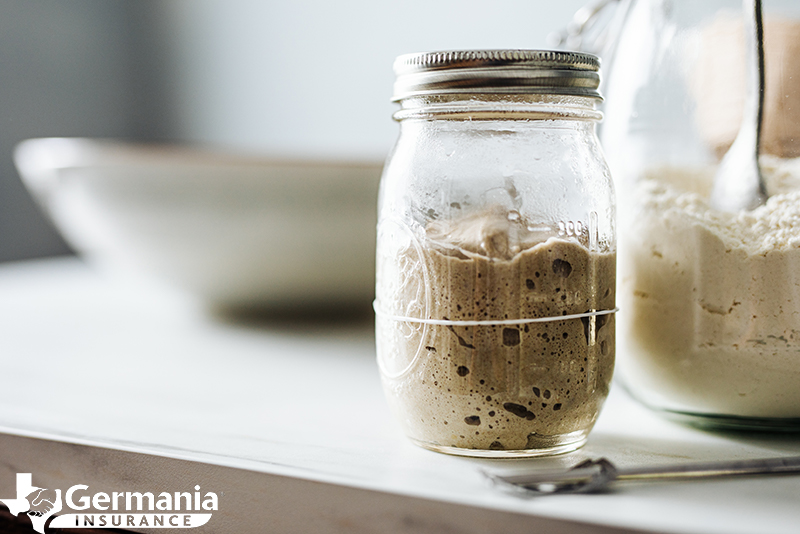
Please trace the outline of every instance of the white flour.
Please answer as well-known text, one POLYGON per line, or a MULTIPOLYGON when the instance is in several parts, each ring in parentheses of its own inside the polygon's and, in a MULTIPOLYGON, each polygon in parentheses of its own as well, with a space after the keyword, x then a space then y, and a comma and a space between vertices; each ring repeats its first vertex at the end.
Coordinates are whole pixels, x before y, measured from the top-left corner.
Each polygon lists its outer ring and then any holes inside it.
POLYGON ((758 417, 800 417, 800 161, 763 157, 762 164, 770 197, 766 205, 750 212, 730 214, 711 209, 706 201, 714 170, 663 169, 651 172, 639 185, 636 194, 637 212, 628 214, 627 232, 620 236, 620 352, 621 374, 634 389, 660 406, 696 412, 758 417))

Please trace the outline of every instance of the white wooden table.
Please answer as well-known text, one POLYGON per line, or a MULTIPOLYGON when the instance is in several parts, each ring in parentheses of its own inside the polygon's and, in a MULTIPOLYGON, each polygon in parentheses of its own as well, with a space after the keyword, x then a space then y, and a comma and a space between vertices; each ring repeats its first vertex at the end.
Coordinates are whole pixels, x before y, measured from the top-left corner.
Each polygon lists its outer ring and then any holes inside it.
POLYGON ((192 302, 149 285, 117 281, 98 274, 73 258, 0 264, 0 497, 13 496, 16 472, 33 472, 34 485, 64 488, 81 483, 96 491, 189 491, 197 484, 220 495, 219 509, 202 532, 547 532, 800 533, 800 476, 761 477, 676 483, 624 483, 608 494, 551 496, 523 499, 488 486, 479 469, 551 468, 603 456, 620 465, 800 455, 800 436, 713 434, 665 421, 637 405, 615 387, 587 446, 575 453, 546 459, 502 461, 451 457, 417 448, 407 441, 389 413, 381 391, 374 354, 371 320, 326 322, 293 320, 226 321, 210 316, 192 302))

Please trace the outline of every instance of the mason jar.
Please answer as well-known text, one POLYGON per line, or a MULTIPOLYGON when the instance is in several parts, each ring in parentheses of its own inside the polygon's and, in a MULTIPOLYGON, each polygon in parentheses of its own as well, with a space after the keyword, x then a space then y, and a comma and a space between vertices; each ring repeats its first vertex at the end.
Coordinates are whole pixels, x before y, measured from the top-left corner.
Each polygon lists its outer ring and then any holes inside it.
POLYGON ((614 366, 615 344, 615 210, 613 184, 596 136, 599 72, 598 58, 587 54, 524 50, 426 52, 400 56, 394 66, 397 77, 394 91, 400 134, 384 168, 379 197, 375 312, 378 362, 388 403, 410 439, 422 447, 453 454, 495 457, 534 456, 568 452, 584 444, 608 393, 614 366))

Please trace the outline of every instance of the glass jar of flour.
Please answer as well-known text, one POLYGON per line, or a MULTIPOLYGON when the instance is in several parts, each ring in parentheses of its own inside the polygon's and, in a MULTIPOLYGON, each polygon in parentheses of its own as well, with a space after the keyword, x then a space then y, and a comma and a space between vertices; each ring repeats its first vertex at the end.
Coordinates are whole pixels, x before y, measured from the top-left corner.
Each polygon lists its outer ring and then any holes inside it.
POLYGON ((619 189, 619 383, 644 404, 668 416, 704 426, 800 431, 800 104, 800 2, 774 0, 763 3, 764 101, 760 143, 760 165, 769 197, 766 203, 752 210, 722 211, 709 200, 716 169, 737 136, 742 121, 746 90, 746 28, 742 1, 708 2, 638 0, 624 3, 627 7, 604 88, 607 98, 601 138, 619 189))
POLYGON ((394 117, 400 124, 400 135, 385 167, 380 190, 377 252, 376 321, 378 363, 389 404, 414 444, 452 454, 495 457, 536 456, 572 451, 584 444, 607 395, 614 365, 615 260, 616 256, 614 190, 595 132, 598 120, 598 59, 588 54, 522 50, 488 50, 411 54, 397 58, 394 100, 401 105, 394 117))

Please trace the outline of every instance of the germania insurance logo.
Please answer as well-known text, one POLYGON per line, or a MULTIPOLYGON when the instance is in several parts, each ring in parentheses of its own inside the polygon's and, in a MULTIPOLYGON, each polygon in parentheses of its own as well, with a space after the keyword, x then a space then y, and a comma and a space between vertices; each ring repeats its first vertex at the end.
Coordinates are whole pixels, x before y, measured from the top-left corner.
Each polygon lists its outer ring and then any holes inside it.
POLYGON ((60 512, 66 512, 53 518, 48 528, 124 528, 128 527, 165 528, 193 528, 205 525, 211 519, 212 513, 204 513, 218 510, 218 495, 211 491, 201 496, 200 486, 194 486, 194 491, 168 493, 134 492, 91 493, 88 486, 81 484, 73 485, 62 495, 62 489, 49 489, 33 486, 31 473, 18 473, 16 481, 16 498, 0 498, 0 503, 4 504, 15 518, 19 513, 28 513, 35 531, 44 534, 47 520, 60 512))

